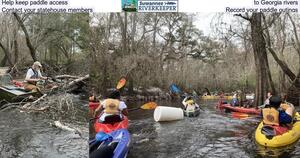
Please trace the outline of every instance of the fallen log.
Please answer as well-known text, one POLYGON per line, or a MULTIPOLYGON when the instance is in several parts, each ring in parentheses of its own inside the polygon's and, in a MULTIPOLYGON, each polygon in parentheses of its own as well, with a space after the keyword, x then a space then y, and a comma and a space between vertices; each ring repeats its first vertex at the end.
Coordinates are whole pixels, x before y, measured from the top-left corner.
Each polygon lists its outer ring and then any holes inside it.
POLYGON ((85 75, 84 77, 81 77, 72 81, 67 84, 65 88, 69 88, 77 84, 78 83, 83 81, 89 79, 89 75, 85 75))
POLYGON ((63 130, 70 131, 70 132, 74 132, 74 133, 79 135, 81 138, 81 134, 82 135, 80 131, 74 128, 71 128, 65 125, 64 125, 59 121, 54 121, 54 125, 53 123, 52 125, 63 130))
POLYGON ((67 75, 59 75, 54 77, 56 79, 62 79, 69 78, 76 79, 81 78, 77 76, 67 75))
POLYGON ((29 110, 39 112, 44 111, 50 108, 50 106, 43 106, 45 107, 37 108, 32 108, 34 107, 26 108, 27 109, 19 108, 22 110, 29 110))
POLYGON ((37 103, 44 99, 47 95, 48 94, 45 94, 43 95, 39 98, 33 102, 31 103, 26 103, 26 104, 21 107, 23 108, 28 108, 28 107, 37 103))

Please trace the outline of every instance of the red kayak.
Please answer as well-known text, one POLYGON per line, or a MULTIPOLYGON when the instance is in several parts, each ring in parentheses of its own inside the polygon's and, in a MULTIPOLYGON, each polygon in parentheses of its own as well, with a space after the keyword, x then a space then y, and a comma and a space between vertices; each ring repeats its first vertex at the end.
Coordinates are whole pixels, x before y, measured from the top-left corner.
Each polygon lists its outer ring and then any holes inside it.
POLYGON ((94 128, 97 133, 101 131, 107 133, 109 133, 116 130, 121 129, 127 129, 128 127, 128 119, 127 117, 123 115, 123 120, 119 122, 109 123, 100 123, 98 118, 94 125, 94 128))
POLYGON ((237 107, 232 106, 229 104, 220 104, 216 106, 221 109, 227 109, 231 111, 250 114, 260 115, 260 110, 255 108, 251 108, 237 107))

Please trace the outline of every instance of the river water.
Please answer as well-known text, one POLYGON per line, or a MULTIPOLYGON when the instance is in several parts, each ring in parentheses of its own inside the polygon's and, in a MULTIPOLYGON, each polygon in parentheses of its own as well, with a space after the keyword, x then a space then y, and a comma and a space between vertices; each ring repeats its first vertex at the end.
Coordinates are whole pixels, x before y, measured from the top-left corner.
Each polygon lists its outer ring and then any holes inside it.
MULTIPOLYGON (((216 101, 201 102, 203 110, 199 117, 193 118, 185 118, 179 121, 160 123, 155 122, 153 118, 153 110, 137 110, 129 113, 129 130, 132 135, 132 141, 130 151, 128 158, 169 158, 202 157, 206 158, 219 157, 244 158, 261 157, 274 157, 293 158, 300 157, 300 143, 295 144, 281 149, 266 149, 257 145, 254 138, 255 129, 259 122, 259 118, 252 117, 241 119, 237 118, 233 118, 231 114, 226 114, 214 108, 216 101)), ((69 126, 80 130, 82 135, 67 131, 51 126, 51 124, 59 118, 43 113, 29 113, 14 109, 3 112, 0 112, 0 158, 12 158, 16 157, 29 158, 80 158, 88 157, 88 141, 89 133, 88 128, 87 109, 85 99, 72 95, 75 109, 72 114, 65 113, 58 121, 69 126)), ((180 107, 179 101, 157 103, 162 106, 169 106, 180 107)), ((128 108, 133 108, 141 106, 142 102, 128 103, 128 108)))
POLYGON ((72 114, 65 113, 62 117, 57 117, 48 113, 29 113, 14 109, 3 112, 0 112, 0 158, 14 158, 18 157, 25 158, 80 158, 88 157, 88 146, 87 142, 88 138, 87 106, 87 102, 84 102, 79 96, 73 95, 67 95, 73 100, 74 108, 71 112, 72 114), (57 128, 51 125, 53 122, 59 120, 61 123, 69 127, 74 128, 80 131, 81 135, 68 131, 57 128))
MULTIPOLYGON (((201 157, 205 158, 220 157, 243 158, 266 157, 281 157, 285 158, 294 157, 300 157, 300 142, 295 145, 279 149, 266 149, 256 144, 254 136, 255 130, 260 120, 259 118, 252 117, 242 118, 235 118, 230 114, 226 114, 216 109, 215 108, 216 101, 201 102, 203 110, 199 117, 193 118, 185 118, 179 121, 159 123, 155 122, 153 118, 153 110, 146 110, 132 111, 129 116, 130 122, 129 132, 130 131, 133 139, 131 150, 128 156, 130 158, 165 158, 169 157, 176 158, 197 158, 201 157)), ((159 105, 164 106, 171 106, 180 107, 180 101, 175 101, 173 102, 158 102, 159 105)), ((129 104, 129 107, 139 106, 144 103, 129 104)))

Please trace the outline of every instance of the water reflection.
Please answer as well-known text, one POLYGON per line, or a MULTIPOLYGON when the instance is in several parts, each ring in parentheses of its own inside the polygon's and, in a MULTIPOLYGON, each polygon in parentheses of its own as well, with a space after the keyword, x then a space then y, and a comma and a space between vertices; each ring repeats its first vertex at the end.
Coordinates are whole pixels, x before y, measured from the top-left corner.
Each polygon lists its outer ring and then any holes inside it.
POLYGON ((88 147, 87 140, 88 134, 86 116, 87 107, 82 106, 87 103, 82 101, 76 96, 72 96, 75 107, 73 114, 64 116, 60 118, 62 123, 67 123, 74 128, 79 129, 82 133, 82 138, 77 134, 59 129, 51 126, 50 123, 57 119, 50 118, 50 114, 44 113, 31 113, 21 112, 18 110, 10 110, 0 113, 0 158, 14 158, 18 157, 25 158, 63 158, 70 157, 68 158, 88 157, 88 147))
MULTIPOLYGON (((216 157, 248 158, 257 157, 299 157, 300 153, 300 143, 280 149, 263 149, 256 144, 254 136, 255 130, 260 120, 261 119, 251 116, 235 117, 239 114, 229 114, 223 113, 215 109, 216 102, 211 101, 209 102, 203 102, 204 106, 202 112, 199 117, 193 118, 184 118, 184 120, 170 122, 156 123, 153 118, 153 110, 143 110, 131 112, 129 116, 130 122, 129 130, 133 137, 133 141, 131 151, 128 156, 130 158, 157 158, 174 157, 179 158, 192 157, 203 157, 207 158, 216 157)), ((175 102, 158 102, 158 105, 179 107, 181 106, 179 101, 175 102)), ((141 105, 144 103, 129 103, 128 107, 133 107, 136 105, 141 105)))

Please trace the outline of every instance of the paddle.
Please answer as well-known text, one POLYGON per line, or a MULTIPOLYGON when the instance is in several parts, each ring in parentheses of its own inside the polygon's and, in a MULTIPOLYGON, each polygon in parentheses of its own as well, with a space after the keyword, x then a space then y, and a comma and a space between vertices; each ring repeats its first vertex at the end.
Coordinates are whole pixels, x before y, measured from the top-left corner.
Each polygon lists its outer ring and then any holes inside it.
POLYGON ((206 110, 202 109, 199 105, 199 108, 200 110, 204 111, 206 110))
MULTIPOLYGON (((128 111, 132 111, 141 109, 146 110, 150 110, 155 109, 158 105, 154 102, 149 102, 144 104, 140 107, 131 109, 128 109, 128 111)), ((99 118, 99 116, 93 118, 91 118, 90 121, 92 121, 99 118)))
POLYGON ((140 107, 131 109, 128 109, 128 111, 132 111, 140 109, 147 110, 151 110, 156 108, 157 106, 158 105, 154 102, 149 102, 144 104, 140 107))
MULTIPOLYGON (((189 96, 188 93, 185 92, 180 89, 177 85, 173 83, 173 84, 170 85, 169 88, 172 93, 178 94, 182 96, 183 97, 187 97, 189 96)), ((198 96, 194 94, 196 93, 194 90, 192 95, 191 95, 193 100, 196 101, 195 97, 196 98, 198 98, 198 96)), ((199 109, 203 111, 205 111, 204 109, 199 106, 199 109)))
POLYGON ((125 77, 121 77, 121 78, 117 84, 116 89, 119 90, 125 86, 126 82, 126 78, 125 77))

